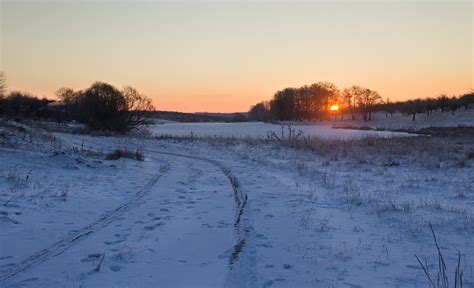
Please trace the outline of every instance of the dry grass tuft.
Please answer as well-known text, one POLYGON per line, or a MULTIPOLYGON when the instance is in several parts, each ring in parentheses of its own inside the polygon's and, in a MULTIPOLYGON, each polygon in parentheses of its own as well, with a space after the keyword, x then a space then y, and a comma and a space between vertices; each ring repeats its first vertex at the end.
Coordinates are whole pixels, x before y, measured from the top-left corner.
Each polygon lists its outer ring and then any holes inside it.
MULTIPOLYGON (((438 271, 436 279, 436 283, 433 277, 429 274, 427 262, 423 263, 417 255, 415 255, 417 260, 424 272, 429 281, 431 287, 436 288, 449 288, 449 278, 447 274, 447 268, 445 260, 443 256, 436 236, 431 224, 430 222, 429 226, 436 245, 438 257, 438 271)), ((454 283, 453 288, 463 288, 463 271, 461 268, 461 254, 458 250, 458 258, 454 276, 454 283)))

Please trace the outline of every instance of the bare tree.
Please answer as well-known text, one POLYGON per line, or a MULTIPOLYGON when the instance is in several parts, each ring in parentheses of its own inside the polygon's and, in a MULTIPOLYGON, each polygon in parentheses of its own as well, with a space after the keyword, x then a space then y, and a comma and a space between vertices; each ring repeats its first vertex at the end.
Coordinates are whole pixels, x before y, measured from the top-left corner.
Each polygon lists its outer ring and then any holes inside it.
POLYGON ((286 88, 276 92, 273 98, 270 102, 270 110, 276 120, 280 120, 284 121, 289 120, 296 120, 297 116, 295 112, 296 110, 296 98, 295 96, 297 88, 286 88))
POLYGON ((319 114, 320 121, 324 120, 324 119, 327 114, 331 102, 335 100, 338 96, 339 92, 336 85, 330 82, 318 82, 310 86, 311 93, 311 97, 317 107, 319 114))
POLYGON ((97 130, 107 130, 111 131, 124 132, 128 131, 128 126, 126 120, 126 102, 121 92, 113 86, 106 83, 99 82, 95 82, 87 89, 77 95, 77 99, 75 100, 77 112, 77 119, 85 124, 92 129, 97 130))
POLYGON ((363 89, 361 94, 357 95, 358 99, 357 101, 361 110, 363 114, 363 119, 366 121, 370 121, 372 112, 374 109, 375 104, 377 104, 382 98, 379 94, 378 92, 368 89, 363 89))
POLYGON ((268 102, 261 102, 251 107, 248 113, 248 116, 249 120, 254 121, 266 121, 270 120, 271 116, 270 115, 270 106, 268 102))
POLYGON ((154 108, 150 99, 146 97, 141 94, 134 88, 129 86, 125 86, 122 91, 122 94, 126 102, 127 118, 129 129, 132 129, 147 123, 145 115, 148 111, 153 111, 154 108))
POLYGON ((0 71, 0 98, 4 98, 6 96, 7 90, 6 77, 4 72, 0 71))
POLYGON ((461 107, 462 105, 462 101, 456 97, 454 95, 453 97, 449 99, 449 109, 450 109, 453 116, 455 115, 455 111, 461 107))
POLYGON ((469 93, 467 93, 461 96, 460 97, 461 104, 465 107, 466 110, 468 110, 472 103, 473 105, 474 103, 474 90, 473 90, 469 93))
POLYGON ((73 89, 71 88, 64 87, 59 89, 55 93, 59 100, 63 102, 65 105, 69 105, 74 99, 75 97, 75 93, 73 89))
POLYGON ((414 122, 416 119, 416 114, 424 112, 425 107, 420 99, 417 99, 413 100, 409 100, 398 104, 398 110, 403 113, 410 115, 412 115, 412 121, 414 122))
POLYGON ((66 118, 70 117, 71 111, 75 107, 72 107, 76 98, 76 94, 73 89, 64 87, 57 90, 56 95, 61 102, 63 102, 64 111, 66 118))
POLYGON ((342 92, 342 97, 344 101, 348 107, 351 114, 352 120, 355 120, 355 112, 357 104, 357 102, 359 98, 364 92, 364 90, 365 89, 355 85, 348 88, 345 88, 342 92))
POLYGON ((84 90, 75 92, 72 88, 60 88, 55 95, 65 103, 66 110, 72 118, 84 123, 93 130, 106 130, 120 132, 126 132, 146 123, 146 113, 154 109, 150 99, 142 95, 135 89, 131 87, 124 87, 122 91, 109 84, 100 82, 95 82, 88 88, 84 90))
POLYGON ((440 94, 437 98, 437 106, 440 108, 441 112, 444 112, 448 105, 449 99, 449 97, 445 94, 440 94))

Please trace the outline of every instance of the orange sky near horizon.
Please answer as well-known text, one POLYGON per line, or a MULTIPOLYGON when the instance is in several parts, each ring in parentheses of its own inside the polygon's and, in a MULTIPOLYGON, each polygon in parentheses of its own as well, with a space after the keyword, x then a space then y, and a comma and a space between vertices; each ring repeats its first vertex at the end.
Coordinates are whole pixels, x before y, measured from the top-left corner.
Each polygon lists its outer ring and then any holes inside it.
POLYGON ((188 2, 116 2, 106 1, 84 2, 70 0, 66 2, 25 2, 1 1, 0 70, 6 72, 9 89, 27 91, 39 96, 54 97, 54 92, 61 87, 84 89, 97 80, 119 86, 130 85, 152 98, 157 109, 187 112, 244 112, 257 102, 270 99, 277 90, 322 81, 334 82, 340 89, 356 84, 378 91, 384 99, 389 98, 393 101, 422 97, 434 97, 441 93, 454 94, 466 93, 473 89, 473 5, 472 1, 452 2, 361 2, 357 1, 331 2, 202 2, 197 0, 188 2))

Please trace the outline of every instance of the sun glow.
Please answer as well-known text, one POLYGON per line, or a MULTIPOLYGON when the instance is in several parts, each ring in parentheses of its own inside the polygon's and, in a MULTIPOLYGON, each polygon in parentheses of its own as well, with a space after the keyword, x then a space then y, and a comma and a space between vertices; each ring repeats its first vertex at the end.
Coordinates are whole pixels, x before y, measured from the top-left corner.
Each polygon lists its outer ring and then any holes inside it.
POLYGON ((337 105, 332 105, 330 108, 331 111, 338 111, 339 110, 339 106, 337 105))

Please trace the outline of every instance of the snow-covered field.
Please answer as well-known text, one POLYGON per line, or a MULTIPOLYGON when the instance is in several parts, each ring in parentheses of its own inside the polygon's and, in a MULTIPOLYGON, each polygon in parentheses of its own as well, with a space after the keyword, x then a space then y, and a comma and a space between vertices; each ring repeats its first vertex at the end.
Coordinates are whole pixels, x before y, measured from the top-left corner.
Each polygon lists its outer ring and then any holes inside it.
POLYGON ((391 130, 400 129, 409 129, 416 130, 429 127, 447 127, 470 126, 474 126, 474 109, 466 110, 463 108, 455 111, 454 115, 449 111, 435 111, 428 116, 426 113, 420 113, 416 114, 415 121, 412 120, 412 115, 404 115, 400 113, 395 113, 392 115, 381 112, 375 113, 372 116, 372 120, 367 122, 363 121, 359 115, 354 122, 352 121, 350 115, 346 115, 342 118, 346 120, 341 120, 337 118, 339 120, 332 122, 336 125, 350 125, 356 127, 361 127, 366 126, 375 128, 379 128, 391 130))
POLYGON ((450 136, 375 138, 348 141, 314 140, 312 150, 289 147, 285 142, 213 138, 197 140, 162 139, 131 137, 104 137, 47 132, 8 123, 0 128, 0 286, 5 287, 429 287, 428 280, 414 255, 425 263, 434 280, 438 269, 438 254, 429 226, 431 222, 447 266, 451 288, 454 283, 454 272, 460 252, 465 287, 474 287, 474 135, 472 130, 463 130, 450 136), (143 152, 144 162, 131 159, 104 160, 107 153, 118 148, 143 152))
POLYGON ((292 129, 292 133, 300 133, 306 137, 325 139, 341 139, 345 140, 358 138, 371 137, 399 137, 410 136, 410 134, 402 132, 357 130, 347 129, 335 129, 332 127, 342 127, 346 126, 355 127, 367 127, 390 130, 405 129, 416 130, 429 127, 445 127, 474 126, 474 110, 464 110, 462 109, 455 112, 454 116, 449 112, 434 112, 429 117, 425 114, 417 114, 416 121, 412 121, 412 116, 398 113, 391 115, 383 113, 373 113, 371 121, 366 122, 359 118, 354 121, 350 120, 350 115, 344 115, 343 120, 338 116, 337 121, 319 122, 300 124, 302 123, 290 123, 276 124, 257 122, 227 123, 182 123, 167 121, 163 121, 158 124, 151 125, 147 128, 156 136, 199 137, 221 137, 244 138, 255 138, 262 139, 271 138, 272 133, 279 137, 283 134, 286 138, 289 133, 288 128, 292 129))
POLYGON ((384 131, 367 131, 343 129, 333 129, 330 123, 320 123, 308 125, 299 125, 291 124, 288 128, 288 125, 284 125, 256 122, 228 123, 178 123, 166 123, 149 126, 149 130, 155 135, 159 136, 198 137, 221 137, 244 138, 258 138, 262 139, 269 138, 274 133, 279 137, 283 134, 286 138, 290 132, 288 130, 289 128, 293 131, 290 133, 300 133, 307 137, 330 139, 350 139, 368 137, 383 137, 408 136, 409 133, 384 131))

